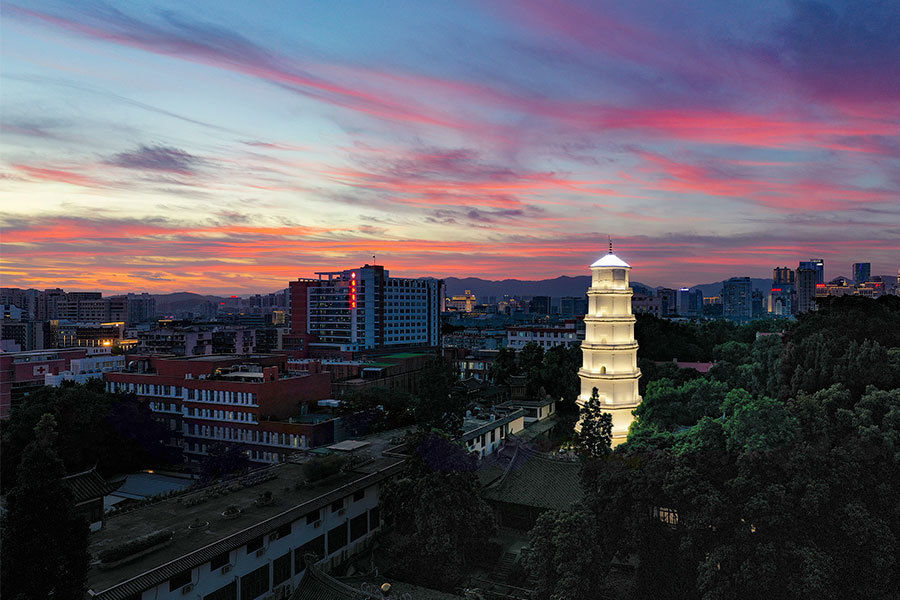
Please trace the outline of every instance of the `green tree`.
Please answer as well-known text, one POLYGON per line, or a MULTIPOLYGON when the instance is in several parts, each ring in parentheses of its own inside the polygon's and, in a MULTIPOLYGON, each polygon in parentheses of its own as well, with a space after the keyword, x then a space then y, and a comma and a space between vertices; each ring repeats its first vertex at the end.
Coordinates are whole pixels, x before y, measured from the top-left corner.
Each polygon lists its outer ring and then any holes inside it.
POLYGON ((392 529, 386 540, 393 571, 399 579, 442 590, 452 590, 461 582, 466 573, 498 549, 492 547, 490 541, 497 528, 492 511, 481 497, 476 471, 475 458, 462 447, 445 436, 434 432, 419 432, 409 437, 407 443, 412 455, 403 474, 385 485, 381 495, 385 519, 392 529))
POLYGON ((102 381, 93 380, 86 384, 69 384, 58 388, 44 387, 29 395, 27 400, 14 404, 9 418, 0 424, 0 441, 2 445, 0 474, 4 491, 14 484, 16 469, 25 447, 32 441, 34 429, 44 413, 53 414, 59 427, 56 445, 67 472, 77 472, 96 466, 101 473, 106 475, 165 465, 178 458, 169 454, 163 442, 170 434, 166 427, 155 420, 147 402, 140 401, 133 395, 118 395, 105 392, 102 381))
POLYGON ((468 404, 467 398, 463 394, 452 392, 452 385, 455 381, 452 367, 441 358, 435 357, 428 360, 420 375, 420 381, 419 388, 414 400, 413 413, 416 423, 425 430, 438 429, 454 436, 461 434, 463 421, 468 404))
POLYGON ((218 442, 210 446, 207 454, 203 459, 200 466, 200 478, 202 482, 210 482, 230 475, 244 473, 249 467, 249 460, 245 449, 241 444, 218 442))
POLYGON ((495 385, 502 386, 508 385, 510 376, 517 375, 520 373, 515 350, 511 348, 501 348, 498 353, 495 359, 489 368, 489 376, 495 385))
POLYGON ((581 456, 595 458, 611 453, 612 431, 612 417, 610 413, 603 411, 603 406, 598 396, 598 388, 593 388, 591 397, 580 410, 580 430, 576 434, 574 439, 576 450, 581 456))
POLYGON ((85 591, 89 557, 87 550, 88 525, 84 517, 75 512, 72 494, 62 481, 65 471, 54 447, 57 439, 55 419, 51 414, 44 414, 35 428, 33 441, 24 449, 18 469, 16 483, 7 496, 6 511, 3 522, 2 589, 13 600, 42 600, 47 598, 81 600, 85 591))
POLYGON ((604 597, 604 590, 612 556, 605 539, 601 541, 594 514, 582 507, 571 510, 547 511, 539 516, 534 527, 529 533, 529 545, 524 557, 528 570, 538 582, 537 597, 542 600, 593 600, 604 597))

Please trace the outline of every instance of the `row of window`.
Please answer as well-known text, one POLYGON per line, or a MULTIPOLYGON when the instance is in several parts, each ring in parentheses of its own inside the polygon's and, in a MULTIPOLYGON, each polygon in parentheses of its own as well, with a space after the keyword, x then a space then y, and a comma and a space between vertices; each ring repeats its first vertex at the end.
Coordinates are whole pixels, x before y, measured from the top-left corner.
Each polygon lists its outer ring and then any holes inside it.
POLYGON ((183 433, 192 436, 208 437, 212 439, 283 446, 287 447, 300 448, 303 444, 303 435, 275 432, 243 429, 239 428, 189 423, 183 425, 183 433))
MULTIPOLYGON (((380 519, 378 506, 337 526, 296 548, 288 551, 236 580, 203 597, 203 600, 237 600, 237 587, 240 586, 240 599, 245 600, 253 600, 269 592, 272 588, 283 584, 293 576, 298 575, 307 567, 307 559, 314 555, 318 561, 338 551, 379 527, 380 519)), ((173 592, 193 583, 193 569, 188 569, 175 575, 169 579, 169 591, 173 592)), ((231 562, 231 551, 226 551, 210 559, 210 571, 215 572, 231 562)), ((263 549, 266 536, 260 536, 247 542, 244 552, 251 554, 263 549)), ((268 534, 269 542, 291 535, 292 524, 286 524, 268 534)), ((311 524, 317 520, 310 521, 309 516, 315 514, 317 518, 320 511, 314 511, 307 516, 307 523, 311 524)))
POLYGON ((242 411, 230 411, 213 409, 189 407, 185 406, 183 409, 183 415, 187 417, 209 419, 229 421, 235 421, 251 423, 259 423, 255 414, 242 411))

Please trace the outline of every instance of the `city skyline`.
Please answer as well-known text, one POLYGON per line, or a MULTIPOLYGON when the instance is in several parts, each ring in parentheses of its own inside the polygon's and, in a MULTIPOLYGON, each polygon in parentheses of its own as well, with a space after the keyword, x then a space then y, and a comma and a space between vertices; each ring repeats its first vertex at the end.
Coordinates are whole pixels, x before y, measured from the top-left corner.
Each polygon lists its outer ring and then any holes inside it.
POLYGON ((849 274, 853 262, 872 262, 871 275, 896 274, 900 243, 900 91, 890 75, 900 60, 896 34, 900 6, 888 2, 807 4, 798 2, 666 4, 559 3, 551 12, 539 2, 393 4, 389 6, 269 4, 259 7, 196 3, 130 4, 124 9, 101 3, 3 2, 2 187, 4 191, 2 285, 14 287, 241 294, 283 289, 289 281, 338 264, 351 269, 376 257, 393 275, 536 279, 579 274, 605 250, 608 233, 641 281, 673 287, 741 276, 770 277, 774 268, 821 256, 828 279, 849 274))

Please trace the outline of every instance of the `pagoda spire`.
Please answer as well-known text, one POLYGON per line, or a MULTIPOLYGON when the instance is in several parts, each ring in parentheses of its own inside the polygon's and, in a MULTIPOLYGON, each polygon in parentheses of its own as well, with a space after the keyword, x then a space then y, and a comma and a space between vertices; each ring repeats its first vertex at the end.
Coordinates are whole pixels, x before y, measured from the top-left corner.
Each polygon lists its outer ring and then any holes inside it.
MULTIPOLYGON (((633 292, 630 286, 630 265, 614 254, 612 241, 609 235, 609 253, 591 264, 592 284, 588 290, 589 310, 584 319, 586 331, 581 347, 583 354, 582 368, 578 372, 581 382, 581 392, 577 400, 579 407, 584 406, 596 391, 604 411, 612 414, 612 446, 626 441, 629 428, 634 419, 632 412, 641 402, 638 384, 641 372, 637 365, 637 353, 638 345, 634 337, 634 319, 631 302, 633 292)), ((576 426, 576 431, 580 431, 580 421, 576 426)))

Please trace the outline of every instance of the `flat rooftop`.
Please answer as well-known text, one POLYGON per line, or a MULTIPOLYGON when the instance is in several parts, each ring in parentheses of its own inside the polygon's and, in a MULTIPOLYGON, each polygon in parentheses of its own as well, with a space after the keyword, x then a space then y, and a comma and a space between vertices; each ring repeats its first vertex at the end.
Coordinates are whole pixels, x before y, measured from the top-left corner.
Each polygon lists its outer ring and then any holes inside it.
MULTIPOLYGON (((399 466, 403 458, 380 457, 349 472, 336 474, 297 490, 294 485, 303 479, 302 464, 284 463, 269 468, 251 472, 250 477, 265 473, 275 473, 275 477, 257 484, 209 498, 193 506, 185 506, 183 499, 202 497, 209 487, 144 506, 122 514, 110 515, 102 529, 89 535, 89 550, 94 557, 101 551, 161 530, 175 531, 175 535, 171 543, 131 562, 110 568, 101 569, 93 564, 88 574, 88 588, 99 592, 161 566, 167 563, 255 526, 265 524, 266 530, 277 527, 274 517, 285 515, 289 517, 288 522, 298 519, 309 511, 351 493, 343 488, 379 471, 399 466), (267 491, 274 495, 274 502, 265 506, 255 506, 254 500, 267 491), (238 517, 225 519, 222 514, 228 505, 236 505, 243 510, 238 517), (188 528, 196 520, 210 523, 207 527, 195 531, 188 528), (296 508, 296 515, 290 514, 296 508)), ((234 481, 221 484, 227 490, 234 481)))

